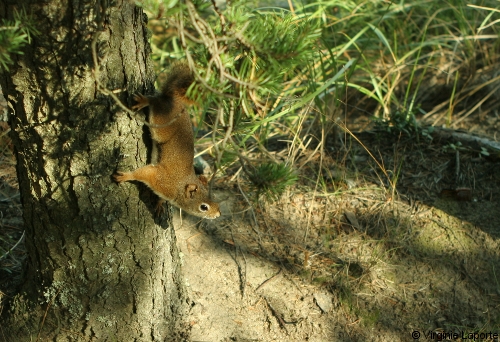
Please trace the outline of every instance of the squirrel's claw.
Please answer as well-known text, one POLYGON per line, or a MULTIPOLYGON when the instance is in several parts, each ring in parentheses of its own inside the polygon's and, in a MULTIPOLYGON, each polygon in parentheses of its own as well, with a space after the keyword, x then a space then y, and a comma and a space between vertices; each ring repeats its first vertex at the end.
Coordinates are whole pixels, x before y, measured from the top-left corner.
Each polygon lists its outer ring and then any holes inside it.
POLYGON ((145 96, 141 94, 137 94, 135 95, 134 96, 134 100, 138 103, 131 107, 132 110, 140 110, 148 106, 149 104, 149 99, 145 96))
POLYGON ((164 206, 165 200, 161 199, 159 199, 155 207, 155 216, 158 218, 162 217, 165 213, 165 208, 164 206))

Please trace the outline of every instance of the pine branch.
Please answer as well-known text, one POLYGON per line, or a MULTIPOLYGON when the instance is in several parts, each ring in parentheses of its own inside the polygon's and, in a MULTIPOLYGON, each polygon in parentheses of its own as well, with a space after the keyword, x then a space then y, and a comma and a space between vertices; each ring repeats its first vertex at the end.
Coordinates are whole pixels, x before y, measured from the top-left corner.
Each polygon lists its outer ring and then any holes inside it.
POLYGON ((12 56, 14 54, 23 54, 22 48, 31 42, 31 36, 38 34, 38 32, 34 25, 34 21, 31 15, 28 15, 25 10, 15 11, 14 20, 9 20, 3 19, 0 24, 0 70, 8 70, 8 67, 13 63, 12 56))

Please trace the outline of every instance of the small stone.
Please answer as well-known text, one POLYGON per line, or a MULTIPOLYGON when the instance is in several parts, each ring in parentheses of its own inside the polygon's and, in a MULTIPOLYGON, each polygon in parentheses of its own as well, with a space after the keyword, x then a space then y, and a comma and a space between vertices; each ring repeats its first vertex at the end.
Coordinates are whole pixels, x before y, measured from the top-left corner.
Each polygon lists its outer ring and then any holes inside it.
POLYGON ((332 297, 330 294, 322 293, 315 293, 313 296, 315 300, 316 303, 323 313, 328 313, 332 308, 332 297))

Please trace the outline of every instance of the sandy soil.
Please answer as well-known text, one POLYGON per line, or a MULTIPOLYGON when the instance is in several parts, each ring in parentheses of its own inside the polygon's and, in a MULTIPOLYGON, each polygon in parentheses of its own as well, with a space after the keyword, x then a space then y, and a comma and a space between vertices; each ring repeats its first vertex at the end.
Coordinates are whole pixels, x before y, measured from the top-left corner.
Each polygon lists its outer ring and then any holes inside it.
MULTIPOLYGON (((499 161, 497 157, 483 158, 471 150, 459 153, 460 167, 457 178, 456 152, 446 150, 446 141, 423 141, 419 144, 395 137, 392 141, 369 134, 359 136, 381 160, 388 175, 400 174, 393 181, 398 191, 391 191, 389 181, 361 146, 352 147, 347 158, 324 158, 322 168, 330 171, 331 181, 321 188, 302 183, 288 192, 276 203, 257 202, 250 206, 243 195, 234 191, 219 191, 216 198, 223 203, 221 219, 196 223, 192 218, 176 219, 175 227, 184 263, 184 272, 191 296, 192 341, 410 341, 419 336, 421 340, 437 340, 451 336, 453 341, 468 341, 500 332, 500 189, 499 161), (335 160, 344 160, 342 166, 335 160)), ((318 158, 304 156, 308 160, 301 169, 303 175, 318 169, 318 158)))

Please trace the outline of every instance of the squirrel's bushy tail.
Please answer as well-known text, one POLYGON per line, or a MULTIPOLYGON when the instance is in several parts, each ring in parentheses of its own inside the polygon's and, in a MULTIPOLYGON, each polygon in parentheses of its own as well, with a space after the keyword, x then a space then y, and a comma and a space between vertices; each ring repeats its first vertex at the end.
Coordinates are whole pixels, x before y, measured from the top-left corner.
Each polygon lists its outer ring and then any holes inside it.
POLYGON ((191 102, 185 97, 188 89, 194 80, 194 76, 187 63, 180 61, 172 64, 169 68, 167 73, 167 77, 161 90, 162 94, 169 96, 175 97, 179 97, 188 102, 191 102))

